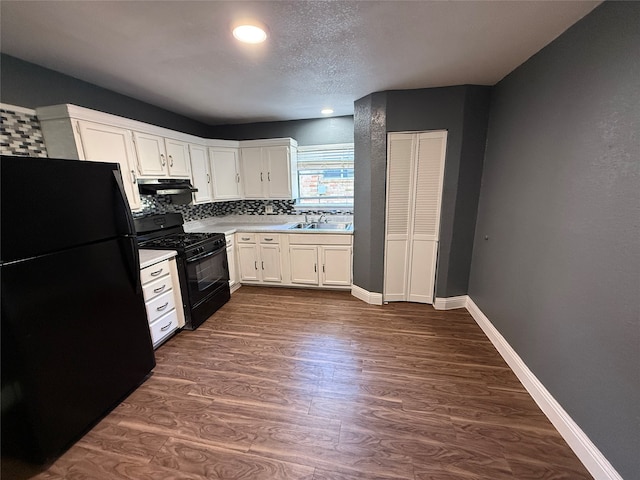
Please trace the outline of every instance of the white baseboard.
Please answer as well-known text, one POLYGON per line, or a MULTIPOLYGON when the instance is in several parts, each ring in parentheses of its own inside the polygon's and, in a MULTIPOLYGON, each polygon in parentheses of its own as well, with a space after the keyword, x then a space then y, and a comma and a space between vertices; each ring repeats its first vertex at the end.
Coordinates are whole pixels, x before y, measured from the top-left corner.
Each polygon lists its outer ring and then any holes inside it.
POLYGON ((466 308, 468 296, 464 295, 465 296, 448 297, 444 298, 436 297, 433 306, 436 310, 445 310, 462 308, 466 308))
POLYGON ((355 297, 369 304, 378 305, 382 305, 383 302, 382 293, 370 292, 362 288, 352 284, 351 290, 351 294, 355 297))
POLYGON ((587 469, 596 480, 623 480, 620 475, 588 437, 531 371, 516 352, 482 312, 470 297, 466 297, 466 308, 538 405, 587 469))

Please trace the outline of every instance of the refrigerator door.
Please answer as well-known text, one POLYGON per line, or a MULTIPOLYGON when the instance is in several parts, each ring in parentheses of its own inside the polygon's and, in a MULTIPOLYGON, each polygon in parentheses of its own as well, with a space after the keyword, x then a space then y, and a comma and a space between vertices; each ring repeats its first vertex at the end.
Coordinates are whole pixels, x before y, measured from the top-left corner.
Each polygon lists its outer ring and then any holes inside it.
POLYGON ((2 251, 2 262, 13 261, 120 236, 135 235, 131 213, 122 192, 121 176, 118 164, 72 160, 2 156, 0 160, 2 251))
POLYGON ((2 338, 2 397, 2 442, 3 452, 41 462, 59 455, 146 378, 155 362, 144 302, 131 279, 125 257, 130 249, 127 237, 121 237, 1 266, 2 338))

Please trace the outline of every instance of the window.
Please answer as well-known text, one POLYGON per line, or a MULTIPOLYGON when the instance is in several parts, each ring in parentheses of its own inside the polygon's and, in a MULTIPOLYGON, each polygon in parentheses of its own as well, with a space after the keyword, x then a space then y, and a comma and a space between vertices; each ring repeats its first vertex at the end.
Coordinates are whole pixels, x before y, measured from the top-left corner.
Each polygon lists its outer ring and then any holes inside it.
POLYGON ((298 177, 299 193, 298 206, 353 206, 354 182, 354 144, 337 144, 335 145, 303 146, 298 148, 298 177))

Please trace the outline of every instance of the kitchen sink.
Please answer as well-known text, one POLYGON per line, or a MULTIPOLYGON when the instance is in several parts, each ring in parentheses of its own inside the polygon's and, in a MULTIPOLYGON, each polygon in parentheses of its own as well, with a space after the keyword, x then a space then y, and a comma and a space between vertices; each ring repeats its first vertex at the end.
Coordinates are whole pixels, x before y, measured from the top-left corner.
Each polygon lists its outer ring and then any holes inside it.
POLYGON ((299 223, 294 225, 289 228, 292 229, 318 230, 352 230, 352 223, 329 223, 311 222, 308 223, 299 223))

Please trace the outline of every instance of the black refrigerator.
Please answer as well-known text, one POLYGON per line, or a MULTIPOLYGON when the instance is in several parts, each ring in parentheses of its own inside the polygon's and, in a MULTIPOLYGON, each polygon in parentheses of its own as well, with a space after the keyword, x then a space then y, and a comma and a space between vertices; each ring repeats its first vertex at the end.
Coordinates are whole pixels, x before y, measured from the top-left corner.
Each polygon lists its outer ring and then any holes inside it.
POLYGON ((1 382, 1 435, 2 455, 42 463, 55 459, 148 377, 155 361, 140 282, 138 253, 132 216, 125 196, 119 164, 69 160, 1 156, 0 161, 0 184, 1 382))

